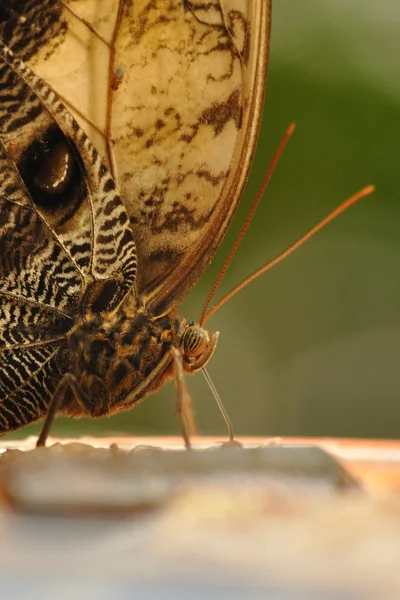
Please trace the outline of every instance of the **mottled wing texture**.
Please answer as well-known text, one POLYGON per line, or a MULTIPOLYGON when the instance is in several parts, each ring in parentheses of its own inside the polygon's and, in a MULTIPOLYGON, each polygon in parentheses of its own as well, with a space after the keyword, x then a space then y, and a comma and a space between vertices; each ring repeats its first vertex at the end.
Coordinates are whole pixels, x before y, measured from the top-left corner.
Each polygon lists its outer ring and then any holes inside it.
POLYGON ((260 123, 265 87, 270 25, 270 0, 102 0, 67 0, 61 14, 62 27, 30 57, 32 68, 51 84, 77 111, 76 116, 112 168, 131 221, 138 254, 138 290, 154 313, 166 312, 178 304, 203 272, 221 242, 239 201, 250 167, 260 123))
POLYGON ((92 308, 105 309, 120 301, 133 285, 136 269, 134 245, 127 215, 115 191, 115 184, 96 150, 51 89, 33 73, 0 40, 0 405, 0 432, 15 428, 43 416, 56 384, 65 369, 65 334, 74 325, 74 321, 85 300, 92 308), (38 191, 37 178, 51 179, 36 158, 47 153, 50 158, 58 151, 69 160, 70 176, 62 194, 44 194, 38 191))

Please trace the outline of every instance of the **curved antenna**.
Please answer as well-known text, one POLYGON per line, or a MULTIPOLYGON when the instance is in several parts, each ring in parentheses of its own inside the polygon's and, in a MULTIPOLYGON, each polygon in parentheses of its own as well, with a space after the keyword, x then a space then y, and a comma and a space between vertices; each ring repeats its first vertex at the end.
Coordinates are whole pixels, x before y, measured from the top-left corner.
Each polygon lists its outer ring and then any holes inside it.
POLYGON ((225 274, 227 269, 233 258, 250 224, 261 199, 284 149, 295 129, 295 125, 293 122, 288 128, 281 141, 273 157, 266 175, 257 194, 256 198, 249 212, 245 222, 227 258, 213 287, 205 303, 200 317, 199 324, 201 327, 205 323, 207 311, 212 299, 220 284, 225 274))
POLYGON ((369 185, 354 195, 344 202, 321 221, 280 254, 247 278, 217 303, 212 309, 207 312, 203 318, 202 323, 203 324, 228 300, 255 279, 285 259, 319 231, 329 223, 353 205, 363 198, 373 193, 375 189, 374 185, 369 185))

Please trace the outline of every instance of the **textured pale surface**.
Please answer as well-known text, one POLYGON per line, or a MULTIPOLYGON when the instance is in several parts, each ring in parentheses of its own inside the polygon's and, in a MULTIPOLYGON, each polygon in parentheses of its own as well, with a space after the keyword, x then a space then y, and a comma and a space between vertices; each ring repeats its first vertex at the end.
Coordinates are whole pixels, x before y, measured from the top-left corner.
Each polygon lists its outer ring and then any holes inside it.
MULTIPOLYGON (((278 480, 260 483, 255 473, 245 474, 240 471, 191 479, 179 465, 185 462, 185 454, 177 453, 177 466, 172 470, 175 482, 174 489, 151 485, 147 488, 155 503, 140 504, 133 516, 120 519, 73 517, 64 518, 15 514, 3 509, 0 515, 2 530, 0 545, 4 558, 0 565, 0 580, 4 594, 29 589, 29 598, 54 597, 64 585, 78 600, 96 597, 121 600, 131 598, 133 593, 168 599, 175 597, 222 599, 229 598, 288 600, 350 600, 376 598, 387 600, 397 598, 400 590, 398 576, 399 563, 400 507, 398 494, 383 496, 381 487, 371 488, 376 494, 333 494, 325 488, 319 489, 293 483, 286 485, 278 480), (73 570, 75 583, 71 583, 69 568, 73 570)), ((330 449, 347 467, 364 464, 379 469, 390 463, 399 472, 399 442, 315 439, 315 443, 330 449)), ((133 470, 130 479, 116 456, 114 475, 127 483, 119 489, 121 502, 126 492, 138 499, 145 488, 146 477, 133 470)), ((86 473, 94 473, 105 457, 102 450, 90 451, 77 444, 69 450, 86 473)), ((175 448, 179 440, 141 438, 119 440, 128 449, 132 444, 149 442, 175 448)), ((37 464, 47 463, 44 474, 60 453, 56 448, 38 453, 37 464)), ((211 453, 198 451, 196 458, 209 465, 211 453)), ((86 477, 85 488, 90 494, 102 480, 97 477, 90 491, 90 477, 86 477)), ((32 452, 24 464, 30 464, 34 473, 35 458, 32 452)), ((208 447, 215 440, 201 439, 198 447, 208 447)), ((248 445, 270 441, 246 439, 248 445)), ((115 500, 115 488, 108 494, 111 501, 115 500)), ((96 440, 101 447, 112 440, 96 440)), ((0 469, 0 479, 4 482, 4 471, 0 469)), ((310 440, 295 440, 306 445, 310 440)), ((152 456, 157 464, 158 452, 152 456)))
MULTIPOLYGON (((175 1, 149 3, 143 1, 126 4, 115 40, 115 57, 111 70, 123 73, 118 89, 111 93, 108 72, 110 65, 110 48, 81 21, 65 9, 69 32, 48 56, 48 48, 31 61, 32 67, 58 91, 71 107, 77 107, 86 119, 78 118, 104 157, 109 154, 104 138, 87 124, 88 119, 111 138, 115 174, 132 224, 140 262, 139 288, 145 295, 156 296, 159 304, 175 305, 187 292, 211 259, 223 236, 238 202, 246 179, 256 140, 262 108, 268 52, 269 2, 265 0, 245 0, 186 3, 175 1), (111 100, 110 120, 106 115, 111 100)), ((114 1, 100 3, 78 0, 69 4, 76 14, 87 20, 106 41, 111 42, 119 3, 114 1)))

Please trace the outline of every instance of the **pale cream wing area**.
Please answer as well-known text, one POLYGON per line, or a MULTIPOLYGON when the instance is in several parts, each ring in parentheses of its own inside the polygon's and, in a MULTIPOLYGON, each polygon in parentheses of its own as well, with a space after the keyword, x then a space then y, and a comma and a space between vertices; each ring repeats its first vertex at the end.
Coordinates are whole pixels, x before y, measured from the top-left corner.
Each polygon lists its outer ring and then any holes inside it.
POLYGON ((54 41, 51 52, 33 57, 31 66, 56 89, 72 108, 77 109, 80 123, 111 166, 131 221, 138 254, 138 290, 154 313, 166 312, 181 301, 209 263, 222 240, 239 201, 248 175, 259 129, 265 91, 270 29, 270 0, 140 0, 120 2, 112 0, 69 0, 62 12, 68 27, 54 41))

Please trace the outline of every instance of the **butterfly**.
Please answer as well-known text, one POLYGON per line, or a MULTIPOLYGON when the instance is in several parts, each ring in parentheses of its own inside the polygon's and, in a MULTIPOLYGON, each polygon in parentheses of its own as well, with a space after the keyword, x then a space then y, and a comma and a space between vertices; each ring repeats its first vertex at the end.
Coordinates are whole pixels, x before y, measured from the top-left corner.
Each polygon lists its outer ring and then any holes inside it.
POLYGON ((44 443, 54 414, 100 417, 131 408, 172 378, 177 386, 177 407, 185 443, 189 445, 188 424, 182 409, 187 398, 184 376, 204 368, 214 351, 219 336, 178 315, 178 307, 213 258, 232 219, 249 172, 260 123, 267 71, 271 9, 269 0, 161 0, 157 1, 37 0, 5 0, 0 9, 0 426, 1 435, 46 417, 39 444, 44 443))

